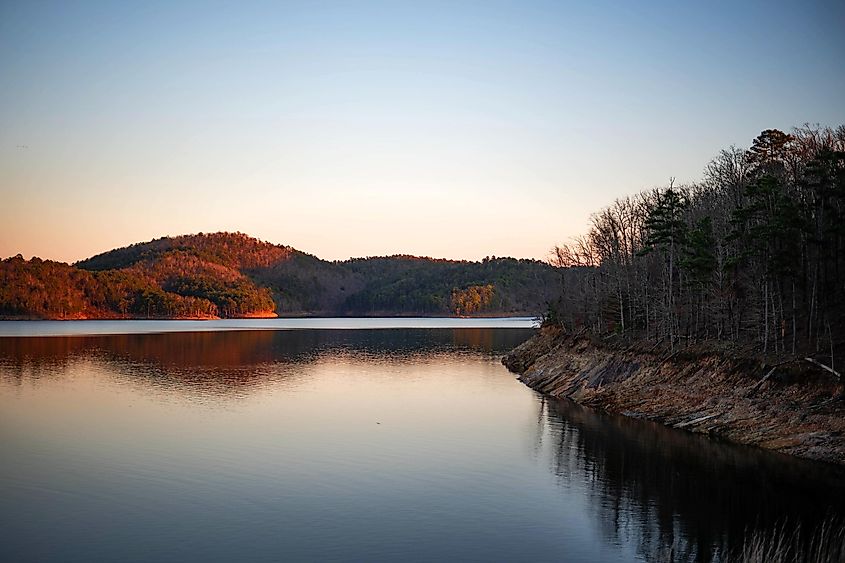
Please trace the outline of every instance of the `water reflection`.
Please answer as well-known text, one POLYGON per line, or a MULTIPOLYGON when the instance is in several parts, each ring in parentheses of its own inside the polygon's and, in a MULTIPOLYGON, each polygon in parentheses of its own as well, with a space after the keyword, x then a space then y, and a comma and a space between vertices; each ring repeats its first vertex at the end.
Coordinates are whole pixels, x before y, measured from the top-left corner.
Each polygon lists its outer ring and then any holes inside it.
POLYGON ((552 450, 551 467, 563 485, 587 483, 594 515, 609 539, 622 542, 636 541, 638 553, 647 560, 718 561, 739 548, 748 529, 752 527, 771 529, 786 522, 794 526, 799 523, 808 533, 828 517, 845 513, 845 473, 838 468, 752 448, 718 442, 703 436, 676 431, 655 423, 597 412, 568 401, 541 398, 536 441, 540 449, 546 442, 552 450))
POLYGON ((462 329, 305 330, 267 331, 193 332, 64 337, 18 337, 0 338, 0 363, 4 368, 3 375, 17 380, 34 379, 66 371, 69 365, 82 360, 106 362, 112 368, 133 377, 145 376, 160 384, 179 382, 186 391, 193 388, 203 391, 240 391, 245 387, 267 383, 275 370, 267 368, 315 361, 327 355, 336 357, 348 354, 373 360, 386 359, 396 362, 413 362, 431 355, 469 353, 495 356, 506 352, 533 334, 533 329, 517 329, 497 330, 468 328, 462 329))
POLYGON ((0 514, 0 560, 326 560, 547 560, 551 561, 718 560, 741 541, 747 526, 769 527, 786 518, 810 528, 830 512, 845 515, 845 479, 837 468, 728 444, 628 418, 600 414, 565 401, 548 400, 517 383, 496 358, 532 334, 526 329, 404 329, 400 330, 322 330, 217 332, 35 338, 0 338, 0 514))

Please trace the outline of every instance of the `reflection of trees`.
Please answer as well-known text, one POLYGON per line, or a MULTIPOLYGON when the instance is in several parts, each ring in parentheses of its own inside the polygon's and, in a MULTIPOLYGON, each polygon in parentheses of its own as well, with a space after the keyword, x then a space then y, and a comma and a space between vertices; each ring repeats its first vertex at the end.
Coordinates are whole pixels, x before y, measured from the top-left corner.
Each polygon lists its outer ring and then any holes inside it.
POLYGON ((639 553, 648 560, 666 560, 671 547, 672 560, 720 560, 723 554, 739 545, 747 528, 756 525, 771 530, 779 521, 801 522, 803 530, 811 530, 832 510, 845 511, 845 484, 839 469, 750 448, 716 442, 706 437, 680 432, 653 423, 597 413, 568 401, 546 400, 539 406, 546 409, 546 416, 540 418, 541 431, 536 435, 550 444, 553 470, 564 485, 586 484, 592 509, 606 535, 614 541, 637 541, 639 553))
POLYGON ((44 377, 49 377, 66 370, 69 364, 90 355, 91 343, 89 338, 51 337, 0 337, 0 378, 20 383, 28 379, 37 380, 44 377))
POLYGON ((340 355, 358 355, 400 362, 416 361, 425 356, 457 352, 502 354, 532 335, 532 329, 379 329, 375 330, 256 330, 64 337, 22 337, 0 338, 0 365, 3 373, 19 380, 29 377, 37 378, 61 372, 72 362, 87 359, 108 363, 111 368, 132 378, 144 377, 157 385, 222 392, 263 384, 280 373, 266 368, 283 364, 292 365, 340 355))
POLYGON ((482 328, 452 330, 454 344, 475 351, 480 351, 492 354, 502 354, 508 352, 534 334, 534 329, 514 329, 494 330, 482 328))
MULTIPOLYGON (((205 392, 223 392, 254 385, 260 382, 262 375, 255 367, 279 360, 274 350, 272 333, 258 331, 229 332, 211 332, 65 337, 40 337, 0 338, 0 360, 3 373, 21 381, 28 378, 36 379, 72 372, 74 363, 88 360, 106 365, 112 372, 157 386, 178 387, 187 390, 200 388, 205 392)), ((296 355, 301 349, 291 349, 291 355, 296 355)))

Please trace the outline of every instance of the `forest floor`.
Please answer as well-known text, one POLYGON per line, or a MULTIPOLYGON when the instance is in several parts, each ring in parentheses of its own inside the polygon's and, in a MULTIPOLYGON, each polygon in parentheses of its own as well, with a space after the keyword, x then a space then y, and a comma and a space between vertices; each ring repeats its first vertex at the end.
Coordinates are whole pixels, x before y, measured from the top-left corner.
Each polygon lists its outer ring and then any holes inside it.
POLYGON ((845 465, 845 385, 833 374, 800 358, 772 361, 744 351, 714 344, 700 344, 670 351, 650 343, 613 344, 591 335, 569 334, 548 326, 504 357, 502 362, 528 386, 547 395, 571 399, 581 404, 629 416, 651 420, 673 427, 806 458, 845 465))

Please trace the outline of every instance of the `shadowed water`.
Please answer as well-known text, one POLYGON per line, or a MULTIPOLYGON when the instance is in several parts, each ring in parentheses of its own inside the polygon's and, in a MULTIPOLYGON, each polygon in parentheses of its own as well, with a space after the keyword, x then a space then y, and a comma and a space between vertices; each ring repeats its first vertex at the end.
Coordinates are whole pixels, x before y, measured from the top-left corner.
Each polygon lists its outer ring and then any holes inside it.
POLYGON ((530 329, 434 329, 229 331, 0 339, 0 561, 434 560, 438 559, 564 561, 691 560, 716 558, 738 543, 749 525, 771 526, 786 517, 810 527, 829 513, 845 514, 842 473, 835 468, 711 440, 640 421, 599 414, 566 402, 547 400, 517 382, 499 363, 500 355, 529 336, 530 329))

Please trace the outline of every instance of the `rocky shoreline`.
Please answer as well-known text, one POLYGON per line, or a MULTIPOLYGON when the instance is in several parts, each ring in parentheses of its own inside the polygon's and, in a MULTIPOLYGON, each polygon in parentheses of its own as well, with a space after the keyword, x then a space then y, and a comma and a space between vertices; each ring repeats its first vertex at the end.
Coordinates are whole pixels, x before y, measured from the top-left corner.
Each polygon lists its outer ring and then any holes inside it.
POLYGON ((647 419, 673 427, 805 458, 845 465, 845 385, 834 376, 807 361, 768 361, 749 353, 701 345, 670 351, 652 343, 613 344, 591 335, 565 333, 557 328, 547 327, 502 358, 503 365, 519 375, 520 381, 541 393, 627 416, 647 419))

